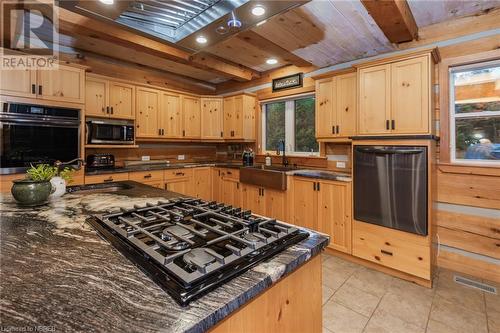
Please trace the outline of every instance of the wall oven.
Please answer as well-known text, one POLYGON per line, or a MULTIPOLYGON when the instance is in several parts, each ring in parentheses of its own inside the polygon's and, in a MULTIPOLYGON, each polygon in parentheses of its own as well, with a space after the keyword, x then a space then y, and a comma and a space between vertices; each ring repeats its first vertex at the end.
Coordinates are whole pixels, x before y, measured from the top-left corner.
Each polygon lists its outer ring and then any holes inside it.
POLYGON ((11 103, 1 103, 2 107, 0 111, 0 135, 1 139, 0 148, 0 174, 22 173, 32 164, 46 163, 53 164, 56 160, 67 161, 80 157, 80 110, 74 109, 11 103))
POLYGON ((92 119, 88 118, 86 123, 87 143, 90 144, 114 144, 125 145, 134 143, 134 125, 132 121, 122 120, 112 120, 92 119))
POLYGON ((354 150, 354 216, 356 220, 421 235, 428 235, 428 207, 427 194, 428 180, 427 147, 419 146, 375 146, 355 145, 354 150))

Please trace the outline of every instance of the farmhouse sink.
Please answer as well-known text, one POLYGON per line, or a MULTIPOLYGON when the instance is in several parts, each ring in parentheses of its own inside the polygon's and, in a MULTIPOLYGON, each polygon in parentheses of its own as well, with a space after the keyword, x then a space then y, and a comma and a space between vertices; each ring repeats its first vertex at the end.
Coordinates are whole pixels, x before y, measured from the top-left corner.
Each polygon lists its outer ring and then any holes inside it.
POLYGON ((266 188, 280 190, 287 190, 287 179, 286 172, 297 169, 292 167, 278 166, 252 166, 250 167, 245 167, 240 169, 240 182, 243 183, 252 185, 259 186, 266 188))

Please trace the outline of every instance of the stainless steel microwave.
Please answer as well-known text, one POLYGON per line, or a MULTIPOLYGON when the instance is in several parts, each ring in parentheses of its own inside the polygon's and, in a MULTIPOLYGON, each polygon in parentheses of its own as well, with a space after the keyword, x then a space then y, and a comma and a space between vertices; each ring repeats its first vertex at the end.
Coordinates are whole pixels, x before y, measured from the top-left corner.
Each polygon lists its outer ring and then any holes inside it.
POLYGON ((87 144, 105 144, 132 145, 134 142, 134 125, 132 121, 122 120, 112 120, 90 119, 86 123, 86 128, 87 144))

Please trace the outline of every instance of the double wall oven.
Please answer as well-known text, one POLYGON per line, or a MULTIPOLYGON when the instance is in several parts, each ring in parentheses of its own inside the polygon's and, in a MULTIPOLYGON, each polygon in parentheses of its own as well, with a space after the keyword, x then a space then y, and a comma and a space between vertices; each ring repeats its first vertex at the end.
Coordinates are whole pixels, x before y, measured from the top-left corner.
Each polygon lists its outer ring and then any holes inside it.
POLYGON ((67 161, 80 157, 80 127, 81 115, 79 109, 61 108, 45 106, 1 102, 0 115, 0 174, 10 174, 23 172, 32 164, 46 163, 51 164, 58 160, 67 161))

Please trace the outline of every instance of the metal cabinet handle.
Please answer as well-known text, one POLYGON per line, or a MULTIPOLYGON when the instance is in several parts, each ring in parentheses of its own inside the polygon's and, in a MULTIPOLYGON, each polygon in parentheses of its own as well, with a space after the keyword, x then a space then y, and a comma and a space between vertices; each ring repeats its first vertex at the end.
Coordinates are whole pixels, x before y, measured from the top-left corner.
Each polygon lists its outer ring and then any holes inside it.
POLYGON ((395 130, 395 120, 392 120, 391 122, 391 126, 392 130, 395 130))
POLYGON ((182 172, 176 172, 175 175, 178 176, 184 176, 184 173, 182 172))
POLYGON ((332 126, 332 134, 335 134, 335 126, 332 126))
POLYGON ((150 174, 146 175, 143 177, 147 179, 152 177, 152 175, 150 174))
POLYGON ((39 85, 38 90, 38 94, 41 95, 42 95, 42 87, 43 86, 39 85))
POLYGON ((161 129, 158 129, 158 135, 161 135, 161 129))
POLYGON ((109 114, 109 106, 107 106, 106 109, 106 113, 109 114))
POLYGON ((381 252, 383 254, 393 256, 393 253, 392 252, 381 249, 380 253, 381 252))
POLYGON ((320 184, 318 181, 317 186, 317 191, 320 191, 320 184))
POLYGON ((111 107, 110 110, 111 110, 111 114, 113 114, 113 107, 111 107))
POLYGON ((36 94, 36 85, 34 84, 32 84, 32 94, 36 94))
POLYGON ((389 130, 390 129, 389 125, 390 121, 388 120, 386 120, 386 130, 389 130))
POLYGON ((339 134, 339 125, 336 125, 336 134, 339 134))
POLYGON ((112 182, 113 181, 113 177, 112 176, 108 177, 110 178, 104 179, 104 182, 112 182))

